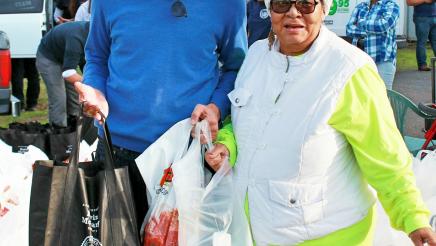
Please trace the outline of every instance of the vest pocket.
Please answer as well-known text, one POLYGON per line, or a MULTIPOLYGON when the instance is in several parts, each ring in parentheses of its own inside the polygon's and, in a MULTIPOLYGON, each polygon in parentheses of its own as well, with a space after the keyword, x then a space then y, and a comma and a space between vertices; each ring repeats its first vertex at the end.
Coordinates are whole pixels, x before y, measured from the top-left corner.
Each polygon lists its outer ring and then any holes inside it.
POLYGON ((248 102, 252 95, 247 89, 240 87, 241 88, 236 88, 228 94, 228 98, 229 98, 231 102, 234 107, 240 107, 245 106, 248 102))
POLYGON ((271 203, 271 207, 273 211, 274 218, 273 223, 278 227, 291 227, 300 226, 304 224, 309 224, 318 221, 323 218, 324 206, 324 189, 322 184, 301 184, 288 182, 274 181, 269 181, 269 186, 271 203))

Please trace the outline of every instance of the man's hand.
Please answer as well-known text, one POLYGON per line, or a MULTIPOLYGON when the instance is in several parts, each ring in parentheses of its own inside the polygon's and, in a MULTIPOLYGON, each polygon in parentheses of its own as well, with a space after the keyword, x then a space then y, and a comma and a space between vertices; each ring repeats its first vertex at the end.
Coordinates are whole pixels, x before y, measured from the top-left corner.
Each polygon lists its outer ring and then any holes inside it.
MULTIPOLYGON (((198 104, 193 111, 191 117, 191 124, 194 125, 200 121, 203 120, 207 120, 213 141, 215 140, 219 129, 218 124, 218 123, 220 119, 220 111, 216 105, 212 103, 207 105, 198 104)), ((202 136, 201 141, 202 144, 206 143, 205 142, 205 140, 202 136)))
POLYGON ((207 151, 205 157, 206 161, 209 165, 214 171, 218 171, 224 162, 224 161, 228 159, 229 153, 229 151, 225 145, 217 143, 211 151, 207 151))
POLYGON ((75 82, 74 84, 75 88, 79 95, 79 101, 84 103, 84 112, 85 114, 98 120, 101 125, 103 123, 103 119, 98 112, 101 111, 107 118, 109 109, 107 101, 102 93, 98 90, 90 86, 84 84, 80 82, 75 82))
POLYGON ((426 242, 428 246, 436 246, 436 236, 434 232, 429 228, 421 228, 412 232, 409 236, 413 242, 415 246, 423 246, 426 242))

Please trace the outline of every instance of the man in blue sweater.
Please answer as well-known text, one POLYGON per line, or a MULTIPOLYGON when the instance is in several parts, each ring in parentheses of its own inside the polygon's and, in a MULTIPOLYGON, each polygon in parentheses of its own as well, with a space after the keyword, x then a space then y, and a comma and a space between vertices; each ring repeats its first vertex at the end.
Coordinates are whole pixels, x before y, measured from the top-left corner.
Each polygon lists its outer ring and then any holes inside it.
MULTIPOLYGON (((99 109, 106 115, 115 149, 115 158, 118 165, 128 165, 132 184, 139 226, 142 222, 147 210, 146 192, 145 185, 134 161, 136 157, 175 123, 191 116, 193 124, 201 119, 207 119, 215 136, 218 129, 218 122, 229 113, 229 102, 226 95, 233 89, 236 76, 246 53, 247 41, 245 30, 245 0, 180 0, 159 0, 139 1, 95 0, 92 7, 90 34, 85 48, 86 64, 83 82, 74 84, 82 101, 86 101, 85 110, 96 118, 100 120, 94 109, 99 109)), ((102 153, 101 144, 97 151, 102 153)))

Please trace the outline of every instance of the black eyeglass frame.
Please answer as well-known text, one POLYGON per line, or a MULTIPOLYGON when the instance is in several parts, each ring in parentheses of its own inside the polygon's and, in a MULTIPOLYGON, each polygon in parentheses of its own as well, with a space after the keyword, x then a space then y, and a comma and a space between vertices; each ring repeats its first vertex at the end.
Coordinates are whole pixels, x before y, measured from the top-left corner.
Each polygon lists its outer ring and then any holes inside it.
POLYGON ((291 1, 287 0, 280 0, 274 1, 276 0, 271 0, 270 5, 270 7, 271 11, 272 11, 279 14, 283 14, 288 12, 292 7, 292 5, 295 5, 296 8, 298 12, 299 12, 302 14, 311 14, 315 11, 316 7, 320 2, 315 0, 313 6, 313 8, 311 12, 305 12, 300 10, 305 9, 302 7, 298 7, 301 6, 297 3, 305 2, 305 0, 295 0, 291 1), (289 5, 285 12, 274 10, 273 5, 274 2, 285 2, 289 3, 289 5))

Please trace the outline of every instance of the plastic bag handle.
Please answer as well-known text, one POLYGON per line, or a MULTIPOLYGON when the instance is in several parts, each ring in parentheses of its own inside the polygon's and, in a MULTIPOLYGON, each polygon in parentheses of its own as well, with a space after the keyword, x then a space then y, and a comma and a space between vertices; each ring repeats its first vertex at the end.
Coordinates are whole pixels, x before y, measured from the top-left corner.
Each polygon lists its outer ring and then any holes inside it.
POLYGON ((214 147, 212 140, 211 133, 208 122, 205 120, 201 120, 203 121, 198 122, 195 127, 195 134, 197 139, 198 137, 198 141, 200 141, 201 133, 202 133, 206 140, 206 147, 209 151, 213 149, 214 147))

